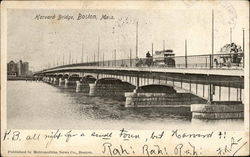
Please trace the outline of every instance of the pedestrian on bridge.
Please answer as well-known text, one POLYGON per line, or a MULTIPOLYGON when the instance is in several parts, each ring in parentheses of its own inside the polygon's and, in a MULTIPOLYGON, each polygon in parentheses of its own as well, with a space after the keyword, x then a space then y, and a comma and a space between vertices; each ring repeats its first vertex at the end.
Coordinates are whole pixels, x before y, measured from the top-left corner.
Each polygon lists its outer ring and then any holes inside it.
POLYGON ((216 67, 217 69, 219 64, 217 58, 215 58, 214 61, 216 65, 216 67))

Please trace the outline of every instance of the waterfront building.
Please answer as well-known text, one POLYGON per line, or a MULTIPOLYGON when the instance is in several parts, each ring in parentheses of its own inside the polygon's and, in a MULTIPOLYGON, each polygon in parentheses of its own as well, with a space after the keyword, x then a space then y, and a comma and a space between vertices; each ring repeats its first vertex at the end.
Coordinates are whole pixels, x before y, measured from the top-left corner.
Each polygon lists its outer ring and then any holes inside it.
POLYGON ((29 73, 29 63, 27 62, 23 62, 21 66, 21 75, 23 76, 27 76, 29 73))
POLYGON ((30 74, 29 67, 29 63, 27 62, 22 62, 22 60, 21 60, 16 63, 12 60, 8 63, 7 64, 7 75, 10 76, 18 77, 19 76, 28 76, 30 74))
POLYGON ((12 60, 7 64, 7 75, 10 76, 17 76, 18 74, 17 68, 17 64, 12 60))

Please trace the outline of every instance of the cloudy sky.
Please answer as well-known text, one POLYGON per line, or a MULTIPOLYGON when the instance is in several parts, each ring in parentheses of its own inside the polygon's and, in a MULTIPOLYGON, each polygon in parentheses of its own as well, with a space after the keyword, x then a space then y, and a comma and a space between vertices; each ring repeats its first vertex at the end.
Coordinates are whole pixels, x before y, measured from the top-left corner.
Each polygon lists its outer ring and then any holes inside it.
MULTIPOLYGON (((220 2, 214 3, 208 2, 184 1, 168 3, 164 8, 165 2, 160 1, 149 7, 145 7, 145 9, 123 9, 127 7, 112 9, 9 9, 7 13, 7 51, 8 61, 13 60, 21 60, 30 62, 31 70, 39 70, 57 62, 62 64, 64 55, 64 63, 69 63, 68 57, 70 52, 73 60, 79 62, 81 61, 82 50, 83 51, 84 61, 94 61, 94 53, 97 58, 98 35, 100 38, 100 57, 102 61, 103 52, 106 59, 112 59, 112 54, 115 48, 117 51, 117 59, 129 58, 129 49, 131 48, 135 58, 136 24, 137 20, 139 24, 139 57, 145 57, 145 53, 151 50, 151 43, 154 43, 154 50, 163 50, 163 40, 165 40, 165 49, 173 49, 177 56, 184 56, 184 41, 188 40, 188 54, 192 55, 199 54, 207 54, 211 53, 211 21, 212 9, 214 9, 215 27, 215 52, 219 51, 219 49, 230 41, 230 27, 232 31, 233 42, 242 46, 242 29, 245 28, 245 45, 249 44, 248 7, 248 3, 243 1, 239 2, 234 1, 230 2, 220 2), (79 14, 84 15, 95 15, 97 19, 78 19, 79 14), (68 20, 58 20, 59 15, 66 15, 73 16, 74 19, 68 20), (36 16, 52 16, 55 15, 56 19, 42 19, 38 20, 36 16), (101 20, 102 15, 114 16, 112 19, 101 20)), ((248 52, 247 45, 245 50, 248 52)))

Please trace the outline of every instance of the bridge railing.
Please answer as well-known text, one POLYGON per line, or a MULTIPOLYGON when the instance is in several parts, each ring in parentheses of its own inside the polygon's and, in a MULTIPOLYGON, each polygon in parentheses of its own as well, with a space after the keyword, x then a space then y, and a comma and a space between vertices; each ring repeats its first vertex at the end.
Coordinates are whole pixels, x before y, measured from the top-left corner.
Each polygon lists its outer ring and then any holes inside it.
POLYGON ((204 69, 228 69, 226 70, 235 69, 243 69, 244 67, 244 54, 242 53, 226 53, 228 54, 201 55, 183 56, 161 57, 155 58, 154 56, 152 57, 142 58, 130 59, 108 60, 96 62, 81 63, 77 63, 65 65, 54 67, 54 68, 61 67, 82 66, 90 66, 111 67, 137 67, 158 68, 177 68, 204 69))

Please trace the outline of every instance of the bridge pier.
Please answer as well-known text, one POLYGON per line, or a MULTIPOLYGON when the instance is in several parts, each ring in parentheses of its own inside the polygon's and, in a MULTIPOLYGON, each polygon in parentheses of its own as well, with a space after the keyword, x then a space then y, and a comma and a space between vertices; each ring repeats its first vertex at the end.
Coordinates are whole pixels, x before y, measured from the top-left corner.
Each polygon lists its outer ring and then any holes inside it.
POLYGON ((95 96, 95 95, 96 91, 95 93, 96 89, 96 83, 91 83, 93 84, 89 84, 89 96, 95 96))
POLYGON ((53 77, 49 77, 50 83, 51 84, 53 84, 53 77))
POLYGON ((127 92, 131 92, 133 91, 135 87, 132 85, 126 82, 121 81, 121 80, 110 78, 106 78, 98 80, 94 83, 90 83, 89 86, 89 95, 92 96, 116 96, 125 98, 124 97, 124 93, 127 92))
POLYGON ((68 77, 65 77, 65 81, 64 79, 65 84, 64 87, 67 88, 75 88, 76 86, 76 81, 79 81, 80 79, 80 77, 78 76, 72 76, 68 77))
POLYGON ((47 83, 49 83, 49 77, 45 76, 44 78, 43 76, 43 81, 47 83))
POLYGON ((213 120, 232 119, 243 119, 244 117, 244 106, 242 102, 240 101, 216 101, 205 104, 192 104, 191 106, 192 118, 194 119, 213 120))
POLYGON ((57 85, 59 81, 58 78, 54 77, 53 80, 53 84, 56 85, 57 85))
POLYGON ((68 88, 69 86, 69 79, 65 79, 65 86, 63 87, 68 88))
POLYGON ((61 78, 59 78, 59 87, 63 86, 64 83, 65 85, 65 79, 61 78))
POLYGON ((90 92, 90 88, 89 84, 91 84, 95 83, 96 80, 97 79, 91 76, 89 76, 85 77, 87 76, 83 77, 83 78, 76 81, 76 92, 90 93, 88 92, 90 92))
POLYGON ((50 77, 47 76, 46 78, 46 82, 49 83, 50 83, 50 77))
POLYGON ((207 101, 206 100, 194 95, 190 93, 177 93, 175 89, 174 88, 170 86, 156 85, 147 85, 149 86, 140 87, 134 90, 134 92, 129 93, 125 93, 126 100, 125 107, 189 107, 193 103, 204 103, 207 101))
POLYGON ((65 86, 63 87, 68 88, 74 88, 76 84, 76 81, 68 79, 69 78, 65 78, 64 83, 65 81, 65 86))
POLYGON ((83 85, 80 81, 76 81, 76 92, 81 92, 83 87, 82 85, 83 85))

